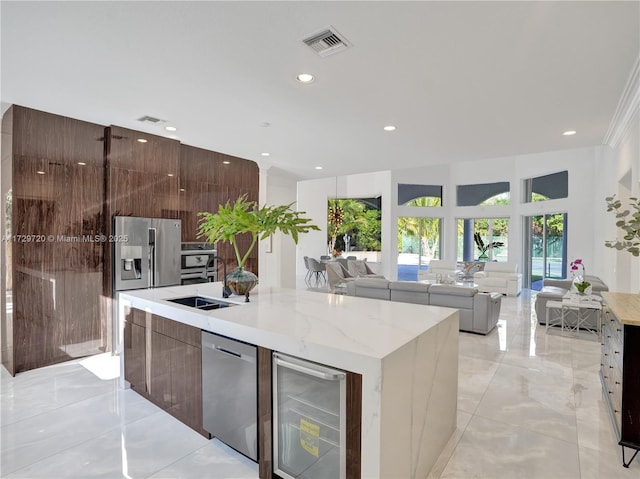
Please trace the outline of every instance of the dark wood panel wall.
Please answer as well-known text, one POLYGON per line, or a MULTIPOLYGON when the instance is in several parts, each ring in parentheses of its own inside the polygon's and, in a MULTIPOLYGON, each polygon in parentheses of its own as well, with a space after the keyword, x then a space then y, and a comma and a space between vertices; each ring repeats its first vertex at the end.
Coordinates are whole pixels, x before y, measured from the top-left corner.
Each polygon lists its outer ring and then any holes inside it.
MULTIPOLYGON (((3 117, 3 133, 11 127, 10 144, 1 146, 12 155, 12 233, 17 239, 11 243, 11 289, 13 316, 3 313, 1 324, 2 362, 11 374, 111 349, 111 244, 90 239, 111 233, 111 219, 113 215, 177 218, 183 219, 183 241, 203 241, 196 237, 197 211, 217 211, 219 205, 246 192, 251 200, 258 200, 259 172, 254 162, 181 144, 175 140, 114 126, 106 127, 14 105, 3 117)), ((231 248, 220 245, 218 253, 234 266, 235 257, 231 248)), ((257 250, 247 264, 247 268, 258 274, 257 250)), ((243 237, 243 245, 250 241, 243 237)))
POLYGON ((15 106, 10 110, 13 116, 12 145, 13 162, 12 169, 12 264, 13 350, 9 370, 13 373, 105 351, 105 302, 102 296, 103 256, 104 243, 89 240, 102 232, 104 223, 102 208, 104 193, 103 174, 104 130, 102 126, 15 106))
MULTIPOLYGON (((183 241, 204 241, 197 236, 198 212, 216 213, 220 205, 225 203, 229 199, 233 200, 245 193, 250 201, 258 201, 259 179, 259 169, 255 162, 182 144, 180 150, 180 203, 179 216, 182 221, 182 231, 183 241)), ((237 265, 233 248, 227 244, 218 244, 218 255, 226 259, 229 271, 237 265)), ((258 255, 256 247, 245 265, 246 269, 258 274, 258 255)), ((242 252, 251 242, 250 235, 243 235, 238 242, 242 252)))

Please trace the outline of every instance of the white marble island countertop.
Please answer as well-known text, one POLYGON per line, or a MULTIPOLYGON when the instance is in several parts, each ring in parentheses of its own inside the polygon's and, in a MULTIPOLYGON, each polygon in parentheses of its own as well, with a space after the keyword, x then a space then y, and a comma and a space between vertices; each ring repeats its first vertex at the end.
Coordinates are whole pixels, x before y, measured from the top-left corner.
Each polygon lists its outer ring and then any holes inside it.
POLYGON ((220 282, 120 292, 121 303, 209 331, 282 352, 359 373, 366 369, 362 361, 379 360, 389 355, 451 315, 451 309, 369 299, 290 289, 258 288, 252 292, 249 303, 244 303, 244 297, 232 295, 228 300, 221 297, 222 285, 220 282), (189 296, 202 296, 238 304, 234 307, 205 311, 173 303, 166 300, 189 296))

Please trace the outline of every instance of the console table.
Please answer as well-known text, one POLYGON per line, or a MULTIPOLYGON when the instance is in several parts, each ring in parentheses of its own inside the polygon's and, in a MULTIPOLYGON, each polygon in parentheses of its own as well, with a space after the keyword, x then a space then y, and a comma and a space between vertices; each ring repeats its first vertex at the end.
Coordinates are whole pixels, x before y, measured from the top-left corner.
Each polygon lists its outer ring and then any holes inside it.
POLYGON ((600 375, 605 399, 615 433, 622 450, 623 466, 628 468, 640 450, 640 382, 636 374, 640 368, 640 294, 602 292, 605 303, 602 340, 602 351, 600 375), (636 451, 628 462, 625 457, 625 447, 636 451))
POLYGON ((601 328, 601 314, 602 306, 601 302, 602 298, 596 295, 586 295, 584 296, 569 292, 563 296, 562 301, 547 301, 546 306, 546 331, 549 332, 549 326, 560 326, 560 330, 562 334, 568 333, 580 339, 580 331, 588 333, 588 337, 595 339, 599 339, 601 328), (550 317, 552 308, 560 311, 560 316, 554 319, 550 317), (589 324, 586 323, 595 315, 595 324, 589 324))

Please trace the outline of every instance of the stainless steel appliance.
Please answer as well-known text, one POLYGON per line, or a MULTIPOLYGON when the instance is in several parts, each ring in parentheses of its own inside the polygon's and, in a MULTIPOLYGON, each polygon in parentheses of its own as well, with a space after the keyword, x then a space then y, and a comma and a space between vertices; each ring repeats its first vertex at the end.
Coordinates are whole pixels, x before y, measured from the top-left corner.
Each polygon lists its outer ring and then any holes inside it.
POLYGON ((176 285, 181 283, 180 261, 181 219, 168 219, 114 216, 114 223, 114 243, 114 292, 127 290, 176 285))
POLYGON ((121 334, 118 324, 119 308, 117 299, 119 291, 177 285, 181 285, 180 267, 181 219, 168 219, 116 216, 113 219, 113 276, 112 351, 116 354, 120 354, 121 334))
POLYGON ((274 472, 281 477, 288 479, 295 478, 346 478, 346 372, 274 352, 272 368, 273 374, 273 448, 274 472))
POLYGON ((216 257, 217 251, 209 243, 195 242, 185 242, 181 244, 181 280, 182 284, 191 284, 205 282, 216 282, 218 277, 217 270, 217 261, 216 257))
POLYGON ((202 331, 202 379, 203 401, 203 428, 223 442, 255 461, 258 461, 257 438, 257 347, 252 345, 211 333, 202 331))

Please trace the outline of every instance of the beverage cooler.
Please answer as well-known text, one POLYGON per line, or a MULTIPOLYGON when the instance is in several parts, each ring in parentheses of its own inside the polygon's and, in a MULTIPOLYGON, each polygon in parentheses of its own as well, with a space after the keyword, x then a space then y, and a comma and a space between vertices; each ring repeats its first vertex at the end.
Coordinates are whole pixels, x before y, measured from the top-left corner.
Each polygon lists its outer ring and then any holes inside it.
POLYGON ((346 372, 273 352, 273 376, 274 472, 282 478, 321 478, 344 479, 346 475, 346 372))

